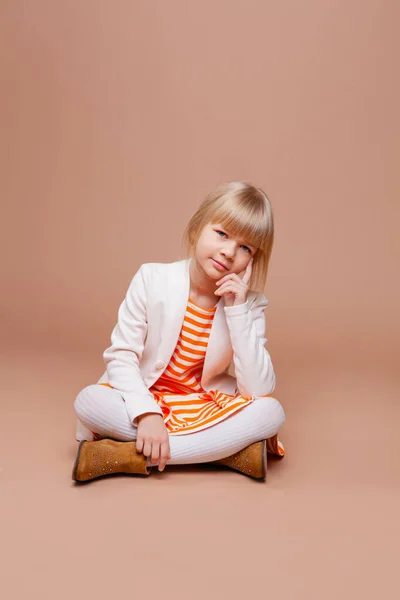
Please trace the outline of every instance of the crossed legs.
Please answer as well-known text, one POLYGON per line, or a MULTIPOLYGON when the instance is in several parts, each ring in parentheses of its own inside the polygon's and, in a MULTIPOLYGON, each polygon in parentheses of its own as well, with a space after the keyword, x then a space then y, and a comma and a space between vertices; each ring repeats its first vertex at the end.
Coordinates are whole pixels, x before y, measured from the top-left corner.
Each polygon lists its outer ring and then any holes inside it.
MULTIPOLYGON (((253 402, 220 423, 199 432, 183 435, 169 435, 171 458, 166 464, 171 465, 178 465, 200 463, 216 461, 229 456, 257 441, 269 438, 277 434, 285 421, 285 414, 280 402, 269 396, 255 398, 253 402)), ((86 387, 78 394, 74 405, 80 424, 77 433, 77 439, 92 439, 90 432, 98 433, 103 437, 123 441, 135 441, 137 428, 132 425, 128 416, 122 396, 116 390, 96 384, 86 387)))

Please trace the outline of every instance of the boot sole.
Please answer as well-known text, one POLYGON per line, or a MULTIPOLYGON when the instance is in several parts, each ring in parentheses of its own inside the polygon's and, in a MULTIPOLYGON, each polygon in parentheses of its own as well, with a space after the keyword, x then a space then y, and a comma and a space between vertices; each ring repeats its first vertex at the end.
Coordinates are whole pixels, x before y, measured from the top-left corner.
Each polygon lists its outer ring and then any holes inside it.
POLYGON ((267 452, 267 445, 266 440, 263 440, 262 462, 262 476, 259 481, 264 481, 266 480, 267 472, 267 464, 268 459, 267 452))
POLYGON ((79 459, 82 446, 85 442, 87 440, 81 440, 79 444, 77 454, 73 468, 72 475, 72 479, 77 482, 80 483, 85 483, 80 481, 76 479, 76 475, 78 466, 79 459))

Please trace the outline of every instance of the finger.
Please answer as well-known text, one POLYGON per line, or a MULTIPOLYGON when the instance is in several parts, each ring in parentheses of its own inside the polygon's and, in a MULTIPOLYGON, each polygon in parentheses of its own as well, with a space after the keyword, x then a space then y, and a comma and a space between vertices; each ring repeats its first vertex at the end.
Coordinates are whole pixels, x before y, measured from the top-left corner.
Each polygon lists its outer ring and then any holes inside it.
POLYGON ((152 444, 150 440, 146 440, 144 444, 143 454, 147 457, 150 457, 152 452, 152 444))
POLYGON ((242 279, 242 281, 246 284, 248 284, 250 280, 252 271, 253 258, 251 258, 246 268, 245 273, 242 279))
POLYGON ((152 464, 157 464, 159 460, 160 450, 160 444, 157 442, 153 442, 152 446, 151 461, 152 464))
POLYGON ((142 452, 143 448, 143 441, 142 437, 138 437, 136 441, 136 449, 138 452, 142 452))
POLYGON ((228 279, 230 275, 225 275, 227 276, 222 277, 220 280, 216 281, 216 284, 219 285, 223 283, 228 279))
POLYGON ((158 468, 160 472, 163 471, 166 465, 167 461, 170 457, 170 453, 169 444, 168 442, 164 442, 161 446, 160 460, 158 468))
POLYGON ((229 292, 234 293, 238 293, 239 291, 238 285, 234 282, 228 282, 227 284, 223 284, 215 293, 217 295, 222 295, 229 292))
POLYGON ((220 285, 226 282, 231 280, 240 282, 242 280, 238 274, 234 273, 230 273, 222 278, 218 281, 215 283, 220 285))

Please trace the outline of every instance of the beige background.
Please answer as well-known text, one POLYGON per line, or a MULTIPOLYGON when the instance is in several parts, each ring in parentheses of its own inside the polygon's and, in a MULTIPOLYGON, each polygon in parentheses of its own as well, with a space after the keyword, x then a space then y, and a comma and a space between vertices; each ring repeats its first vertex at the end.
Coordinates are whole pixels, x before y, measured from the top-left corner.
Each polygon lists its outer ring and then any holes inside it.
POLYGON ((398 384, 400 286, 398 282, 399 236, 399 4, 393 0, 273 2, 247 1, 0 0, 2 267, 1 279, 2 381, 0 434, 0 517, 4 573, 1 585, 6 598, 98 597, 235 598, 274 595, 280 598, 315 599, 399 597, 398 566, 400 455, 398 384), (182 259, 180 240, 186 222, 208 192, 220 183, 240 178, 264 187, 275 209, 276 237, 267 286, 267 337, 277 376, 275 395, 285 407, 287 420, 280 434, 288 455, 282 460, 269 460, 268 481, 262 485, 229 471, 211 472, 201 468, 171 468, 148 479, 116 478, 76 488, 70 478, 75 453, 73 400, 81 388, 96 381, 103 371, 102 355, 130 280, 141 263, 182 259))

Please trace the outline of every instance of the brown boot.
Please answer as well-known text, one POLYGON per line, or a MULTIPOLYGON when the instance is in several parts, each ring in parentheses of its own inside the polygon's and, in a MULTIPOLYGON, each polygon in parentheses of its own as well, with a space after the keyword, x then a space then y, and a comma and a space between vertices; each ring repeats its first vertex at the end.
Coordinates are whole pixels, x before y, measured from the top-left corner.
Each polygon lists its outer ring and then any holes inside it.
POLYGON ((78 451, 72 474, 72 479, 78 482, 84 482, 108 475, 119 473, 127 473, 147 476, 152 471, 146 466, 147 458, 141 453, 137 452, 135 442, 123 442, 110 439, 101 439, 97 441, 81 441, 79 445, 78 451))
POLYGON ((252 444, 238 452, 230 456, 210 463, 216 465, 222 465, 248 476, 261 481, 265 481, 266 477, 267 463, 267 456, 266 439, 252 444))

